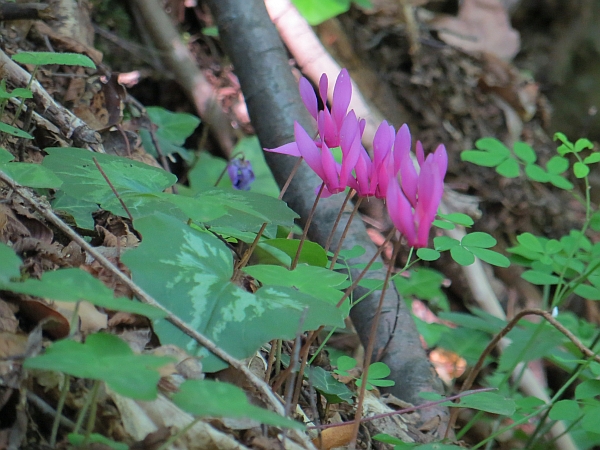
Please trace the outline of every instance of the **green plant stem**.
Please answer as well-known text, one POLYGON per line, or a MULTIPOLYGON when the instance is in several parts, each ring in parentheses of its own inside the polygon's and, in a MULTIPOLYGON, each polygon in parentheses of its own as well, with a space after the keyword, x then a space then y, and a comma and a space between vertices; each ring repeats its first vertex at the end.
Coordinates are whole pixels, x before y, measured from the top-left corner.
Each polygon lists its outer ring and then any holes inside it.
POLYGON ((98 401, 97 403, 97 398, 101 381, 95 379, 92 391, 92 398, 91 407, 88 419, 83 445, 84 447, 88 445, 90 437, 94 429, 96 419, 97 409, 98 401))
POLYGON ((391 261, 389 262, 383 287, 382 288, 379 303, 376 311, 373 317, 369 337, 367 348, 364 356, 362 380, 356 408, 352 438, 350 445, 351 449, 355 447, 360 427, 360 420, 362 416, 362 409, 364 401, 365 391, 368 384, 368 375, 375 344, 377 330, 386 292, 390 279, 396 257, 400 248, 400 239, 395 244, 391 261))
POLYGON ((167 450, 174 443, 186 433, 195 425, 202 419, 200 418, 196 418, 176 433, 167 439, 157 450, 167 450))
MULTIPOLYGON (((349 217, 341 237, 336 251, 331 261, 330 270, 333 270, 339 254, 342 249, 342 244, 345 239, 348 232, 353 219, 357 213, 360 205, 364 197, 359 197, 355 204, 354 208, 351 213, 349 217)), ((337 226, 337 221, 336 224, 337 226)))
POLYGON ((306 221, 302 236, 301 236, 296 254, 290 266, 290 270, 294 270, 297 266, 304 243, 307 237, 308 231, 316 210, 316 208, 321 197, 323 191, 325 187, 325 183, 323 182, 314 201, 312 209, 310 211, 306 221))
MULTIPOLYGON (((245 253, 241 259, 236 265, 235 269, 234 278, 238 275, 235 275, 246 266, 258 244, 262 235, 268 224, 264 222, 251 245, 245 253)), ((282 199, 289 186, 299 167, 302 161, 302 158, 299 158, 295 165, 290 173, 286 182, 282 188, 278 198, 280 200, 282 199)))
MULTIPOLYGON (((462 392, 439 400, 427 402, 414 406, 397 410, 390 412, 373 415, 365 418, 361 418, 360 422, 363 423, 397 415, 404 414, 435 406, 471 395, 478 393, 496 391, 498 388, 481 388, 478 389, 462 392)), ((332 428, 347 426, 349 422, 339 422, 337 423, 311 426, 306 427, 307 430, 320 429, 322 430, 332 428)))
MULTIPOLYGON (((13 118, 13 122, 10 124, 14 126, 18 119, 22 111, 23 107, 25 103, 25 99, 21 99, 21 101, 13 118)), ((31 86, 37 74, 39 67, 40 66, 36 65, 32 73, 29 81, 26 87, 26 89, 31 90, 31 86)))
POLYGON ((338 225, 340 221, 346 206, 349 200, 351 199, 355 192, 353 189, 350 189, 347 194, 341 207, 339 211, 333 226, 324 246, 324 249, 326 253, 328 252, 334 235, 338 225))
POLYGON ((60 419, 68 393, 70 389, 70 378, 67 374, 63 374, 65 378, 64 378, 59 399, 56 410, 56 415, 53 422, 50 439, 49 443, 51 448, 54 448, 55 446, 60 423, 60 419))
POLYGON ((99 386, 100 381, 95 379, 92 389, 88 394, 85 401, 83 406, 78 415, 76 423, 73 432, 77 434, 82 426, 86 413, 93 401, 95 401, 95 397, 94 392, 97 391, 97 386, 99 386))
POLYGON ((375 253, 363 270, 359 275, 354 281, 351 286, 347 288, 343 296, 338 302, 336 306, 339 308, 343 303, 350 295, 358 285, 360 281, 365 275, 367 273, 371 266, 380 255, 383 251, 385 247, 390 241, 396 232, 394 227, 388 234, 385 240, 375 253))

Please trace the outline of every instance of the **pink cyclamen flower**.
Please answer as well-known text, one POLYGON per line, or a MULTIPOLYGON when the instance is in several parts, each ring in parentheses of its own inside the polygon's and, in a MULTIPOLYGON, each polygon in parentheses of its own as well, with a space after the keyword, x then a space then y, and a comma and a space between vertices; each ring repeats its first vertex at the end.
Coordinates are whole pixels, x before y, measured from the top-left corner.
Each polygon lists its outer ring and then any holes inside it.
POLYGON ((316 94, 307 78, 301 78, 299 85, 300 94, 304 104, 317 123, 319 133, 314 142, 299 124, 295 123, 295 141, 273 149, 264 150, 298 157, 302 156, 308 164, 326 184, 321 196, 325 197, 344 191, 352 179, 352 172, 359 158, 362 147, 361 140, 365 125, 364 119, 359 121, 353 111, 348 112, 352 89, 350 78, 347 69, 342 69, 335 83, 331 110, 327 106, 328 77, 323 73, 319 84, 319 94, 325 108, 319 112, 316 94), (331 151, 333 147, 340 147, 342 154, 342 164, 336 162, 331 151))
POLYGON ((448 161, 445 147, 441 145, 431 154, 425 158, 421 143, 417 141, 416 150, 420 171, 418 175, 410 157, 410 152, 403 151, 395 157, 400 157, 399 168, 402 182, 398 183, 397 175, 393 171, 389 173, 386 202, 388 211, 395 226, 406 238, 410 246, 420 248, 427 246, 430 229, 435 218, 443 194, 444 182, 448 161))

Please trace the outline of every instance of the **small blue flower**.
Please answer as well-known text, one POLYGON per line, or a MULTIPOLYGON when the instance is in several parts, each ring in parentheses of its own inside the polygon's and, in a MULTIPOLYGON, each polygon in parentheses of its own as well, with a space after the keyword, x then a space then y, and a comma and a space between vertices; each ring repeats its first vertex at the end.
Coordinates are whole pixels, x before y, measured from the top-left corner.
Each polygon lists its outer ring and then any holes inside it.
POLYGON ((239 158, 235 158, 229 161, 227 169, 228 173, 233 185, 233 188, 239 190, 250 190, 250 186, 255 179, 255 176, 250 162, 239 158))

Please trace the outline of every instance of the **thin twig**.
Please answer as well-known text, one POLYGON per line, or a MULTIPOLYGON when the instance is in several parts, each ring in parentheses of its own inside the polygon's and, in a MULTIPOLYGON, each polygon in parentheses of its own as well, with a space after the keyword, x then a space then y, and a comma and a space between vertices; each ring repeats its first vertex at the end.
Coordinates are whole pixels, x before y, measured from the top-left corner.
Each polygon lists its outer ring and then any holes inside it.
POLYGON ((364 358, 362 380, 358 398, 354 422, 354 426, 350 448, 354 448, 356 443, 360 426, 360 420, 362 416, 362 410, 366 388, 368 383, 368 374, 374 349, 376 339, 376 335, 383 306, 385 294, 389 283, 395 260, 400 248, 400 239, 395 244, 392 258, 388 266, 384 283, 382 287, 379 304, 372 321, 367 348, 365 352, 364 358))
MULTIPOLYGON (((418 405, 397 410, 386 413, 378 414, 364 418, 361 418, 360 422, 363 423, 397 415, 409 413, 430 407, 436 406, 449 401, 453 401, 464 397, 478 393, 494 391, 498 388, 482 388, 480 389, 466 391, 434 401, 423 403, 418 405)), ((348 425, 348 422, 342 422, 338 423, 312 426, 308 426, 306 430, 317 429, 323 430, 323 429, 339 427, 348 425)))
POLYGON ((116 189, 104 171, 95 157, 92 157, 93 160, 96 166, 103 177, 111 189, 125 211, 128 217, 132 222, 134 221, 133 217, 124 202, 116 189))
POLYGON ((309 228, 315 213, 317 205, 321 197, 323 191, 325 187, 325 182, 323 182, 314 201, 313 206, 307 218, 303 232, 301 237, 299 243, 295 256, 290 266, 290 270, 294 270, 298 263, 302 249, 308 233, 309 228))
POLYGON ((331 231, 323 248, 324 248, 325 252, 328 252, 335 232, 340 221, 346 206, 349 200, 351 199, 355 192, 353 189, 350 189, 347 194, 340 208, 337 216, 331 231))
POLYGON ((338 257, 342 249, 342 245, 350 228, 353 219, 356 215, 362 201, 364 197, 359 197, 354 206, 354 208, 349 217, 341 237, 338 244, 336 251, 331 261, 330 270, 333 270, 338 257))

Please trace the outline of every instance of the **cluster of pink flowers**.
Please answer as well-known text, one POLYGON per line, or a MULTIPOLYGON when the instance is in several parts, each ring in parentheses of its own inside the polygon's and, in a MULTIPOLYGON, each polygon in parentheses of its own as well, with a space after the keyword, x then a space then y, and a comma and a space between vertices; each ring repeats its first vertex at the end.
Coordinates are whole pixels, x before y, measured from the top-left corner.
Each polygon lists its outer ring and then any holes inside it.
POLYGON ((383 121, 376 132, 373 142, 373 160, 361 143, 365 125, 364 119, 359 120, 353 110, 348 112, 352 91, 351 81, 347 70, 343 69, 336 80, 331 109, 327 107, 328 78, 324 73, 320 79, 319 92, 324 109, 319 111, 316 95, 309 81, 303 77, 300 81, 300 93, 305 106, 317 122, 318 136, 314 141, 299 123, 295 123, 295 141, 277 148, 265 150, 304 158, 309 166, 324 181, 322 196, 326 197, 343 191, 349 186, 361 196, 385 199, 388 211, 395 226, 406 238, 410 246, 419 248, 427 246, 429 233, 443 194, 443 181, 446 173, 448 161, 445 147, 441 145, 432 153, 425 157, 421 142, 416 143, 416 156, 420 169, 418 173, 410 156, 412 142, 408 125, 403 125, 396 134, 394 127, 383 121), (335 161, 331 148, 340 147, 342 155, 341 164, 335 161))

